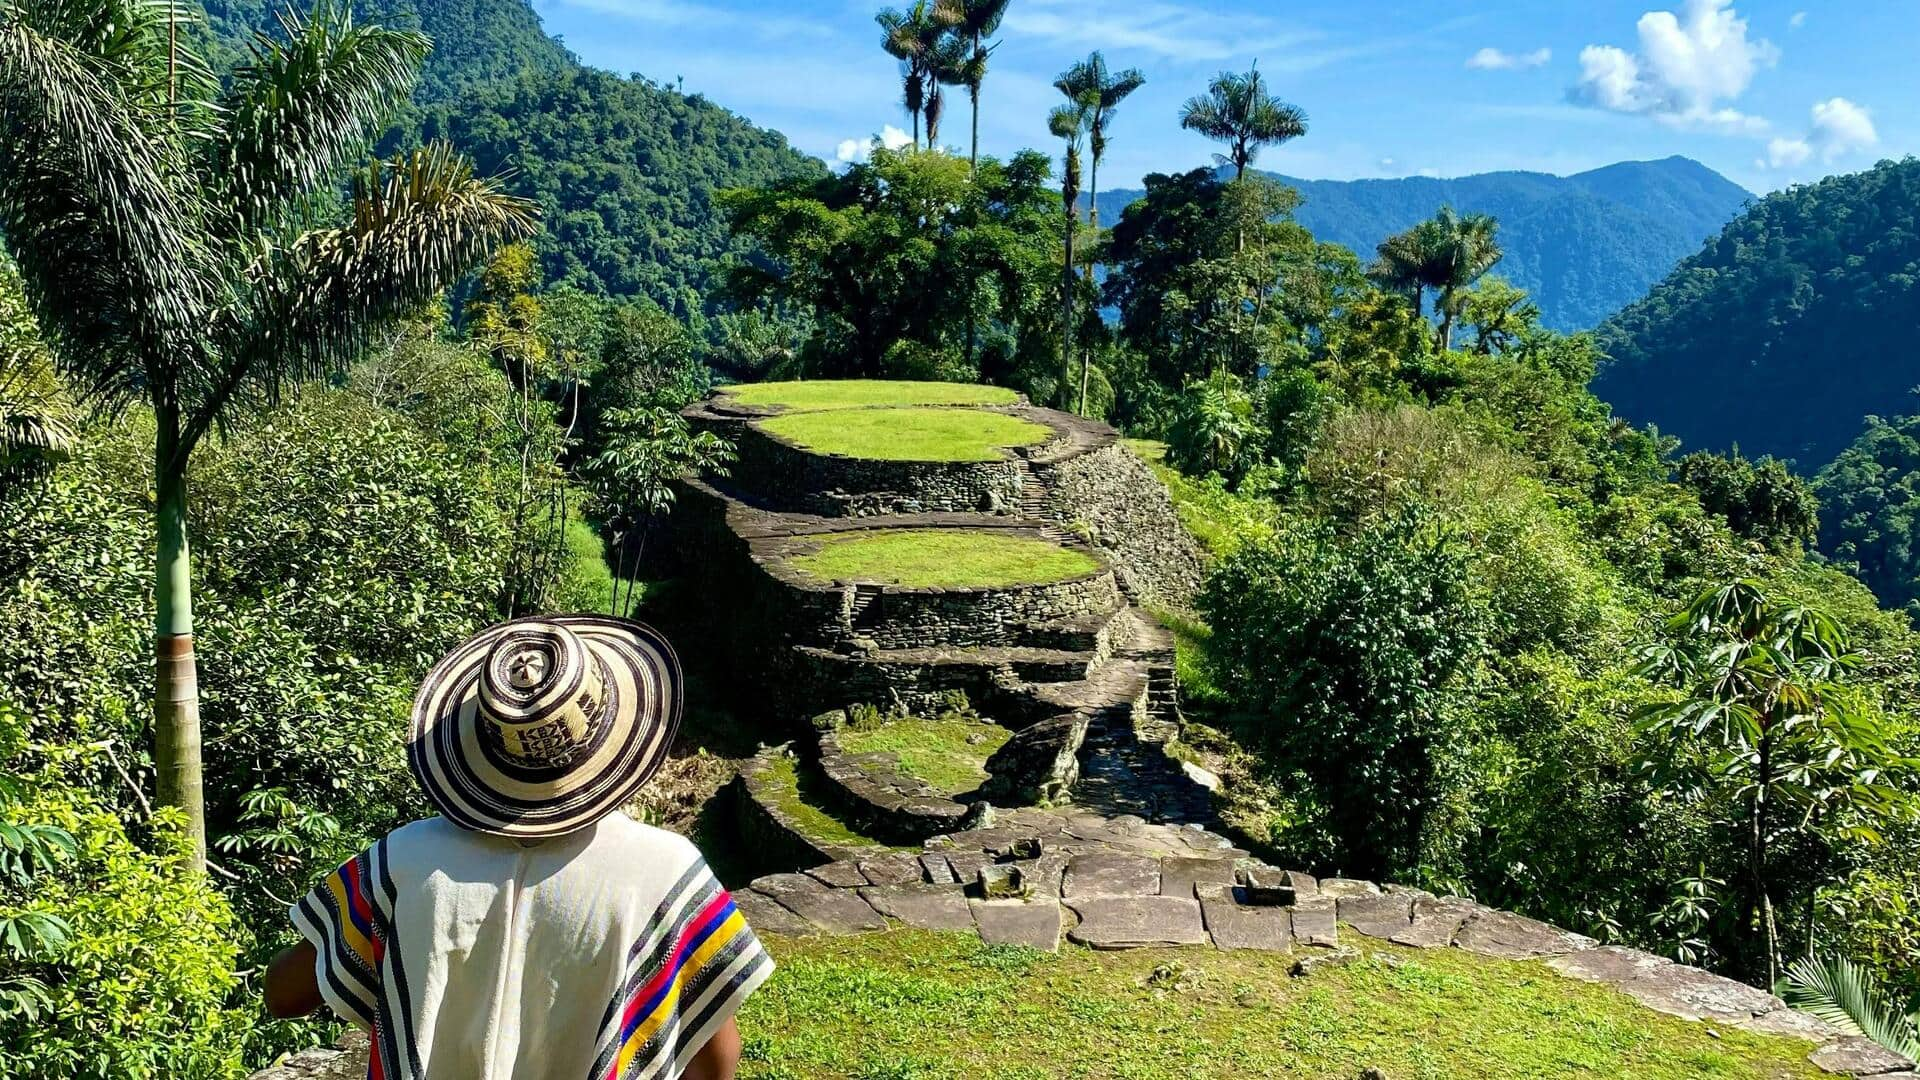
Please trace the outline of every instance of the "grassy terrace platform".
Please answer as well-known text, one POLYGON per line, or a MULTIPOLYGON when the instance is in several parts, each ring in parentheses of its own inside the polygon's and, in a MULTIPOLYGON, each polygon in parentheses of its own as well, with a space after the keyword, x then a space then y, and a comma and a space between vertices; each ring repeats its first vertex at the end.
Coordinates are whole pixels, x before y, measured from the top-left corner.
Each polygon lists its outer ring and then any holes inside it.
POLYGON ((1040 539, 989 529, 885 529, 821 537, 821 550, 791 559, 789 566, 823 580, 857 581, 914 588, 988 588, 1027 584, 1049 584, 1092 574, 1101 566, 1086 554, 1040 539))
POLYGON ((1136 1080, 1263 1077, 1351 1079, 1372 1065, 1394 1080, 1557 1078, 1809 1078, 1823 1075, 1806 1061, 1809 1044, 1666 1017, 1603 987, 1561 977, 1538 963, 1498 961, 1451 949, 1420 952, 1370 944, 1353 964, 1290 979, 1287 955, 1190 949, 1098 952, 1068 945, 1057 955, 982 943, 973 935, 898 930, 855 937, 767 938, 780 968, 744 1009, 740 1023, 746 1042, 743 1078, 859 1077, 904 1080, 989 1076, 1004 1080, 1123 1076, 1136 1080))
POLYGON ((958 719, 911 719, 894 720, 869 728, 846 728, 839 733, 840 745, 850 753, 889 751, 898 754, 901 770, 950 795, 974 790, 989 777, 984 763, 1013 733, 997 725, 958 719))
POLYGON ((1044 425, 1005 414, 970 409, 889 407, 865 409, 825 409, 787 413, 758 422, 760 429, 815 452, 878 460, 941 462, 995 461, 1004 458, 1008 447, 1040 444, 1052 436, 1052 430, 1044 425))
POLYGON ((723 388, 723 393, 744 405, 781 408, 790 412, 877 406, 979 405, 1011 405, 1019 400, 1017 392, 999 387, 952 383, 875 380, 817 380, 809 381, 746 384, 723 388))
POLYGON ((812 798, 800 774, 798 765, 792 758, 781 756, 775 760, 767 778, 780 808, 789 814, 809 839, 825 844, 850 847, 869 846, 885 851, 887 845, 856 831, 835 815, 820 806, 818 798, 812 798))

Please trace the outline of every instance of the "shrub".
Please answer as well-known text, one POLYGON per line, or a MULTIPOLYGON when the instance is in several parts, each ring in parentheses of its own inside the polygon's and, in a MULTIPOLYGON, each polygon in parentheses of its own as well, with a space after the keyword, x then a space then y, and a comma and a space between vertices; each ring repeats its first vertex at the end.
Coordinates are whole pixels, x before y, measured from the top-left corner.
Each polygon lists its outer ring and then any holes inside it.
POLYGON ((0 1005, 0 1075, 63 1078, 145 1077, 187 1080, 244 1076, 242 1060, 255 1034, 256 1006, 229 1006, 240 983, 235 973, 238 928, 231 908, 208 884, 183 870, 189 846, 174 812, 164 812, 152 822, 150 851, 134 843, 120 821, 95 798, 71 788, 48 782, 30 796, 0 809, 0 821, 13 828, 56 828, 73 838, 73 854, 32 874, 30 885, 0 884, 0 923, 34 914, 56 916, 65 926, 57 941, 6 957, 10 978, 31 978, 44 987, 44 1007, 28 1010, 0 1005))

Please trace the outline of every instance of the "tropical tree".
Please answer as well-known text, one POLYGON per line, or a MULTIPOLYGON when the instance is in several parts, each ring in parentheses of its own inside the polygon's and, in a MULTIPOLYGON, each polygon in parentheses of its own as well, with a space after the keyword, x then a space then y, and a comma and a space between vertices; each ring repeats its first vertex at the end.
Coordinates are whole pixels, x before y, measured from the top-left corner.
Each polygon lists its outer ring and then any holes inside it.
POLYGON ((938 71, 951 71, 957 62, 954 51, 947 43, 951 28, 930 0, 917 0, 912 6, 904 10, 892 8, 883 9, 874 18, 883 31, 882 48, 899 61, 903 85, 903 101, 912 119, 913 146, 920 147, 921 118, 926 117, 928 146, 935 145, 940 108, 938 71))
POLYGON ((672 481, 693 471, 726 476, 735 453, 732 444, 713 432, 693 432, 685 419, 672 409, 656 406, 611 410, 603 419, 603 450, 585 463, 583 470, 613 531, 617 555, 608 607, 615 615, 630 615, 636 603, 635 587, 644 555, 645 542, 653 525, 671 510, 676 497, 672 481))
POLYGON ((193 451, 214 428, 254 401, 273 399, 285 384, 337 367, 381 326, 439 292, 499 242, 532 232, 533 206, 504 195, 445 146, 436 145, 352 172, 345 220, 334 224, 321 213, 336 182, 408 96, 430 42, 422 34, 355 24, 347 7, 322 2, 309 17, 282 15, 282 38, 258 37, 224 87, 186 43, 193 33, 184 7, 141 0, 0 0, 0 132, 8 149, 0 164, 0 226, 57 362, 110 407, 144 399, 154 415, 156 669, 154 747, 160 799, 186 813, 196 869, 204 865, 205 837, 185 478, 193 451))
POLYGON ((1772 601, 1755 581, 1743 580, 1705 591, 1669 624, 1675 638, 1642 650, 1641 674, 1681 690, 1679 697, 1645 706, 1635 719, 1652 747, 1646 764, 1661 789, 1688 803, 1738 805, 1744 882, 1732 935, 1742 941, 1759 931, 1766 955, 1756 969, 1771 985, 1779 979, 1780 951, 1772 886, 1779 869, 1776 852, 1791 841, 1878 843, 1884 824, 1911 814, 1913 800, 1888 780, 1916 763, 1896 755, 1878 718, 1841 678, 1860 663, 1833 617, 1816 609, 1772 601))
POLYGON ((1221 72, 1211 81, 1206 94, 1190 98, 1181 110, 1181 126, 1227 145, 1227 151, 1220 159, 1235 166, 1237 181, 1264 146, 1279 144, 1307 134, 1307 118, 1301 109, 1272 97, 1255 65, 1245 73, 1221 72))
POLYGON ((970 167, 977 167, 980 96, 990 54, 998 44, 988 44, 987 39, 997 32, 1009 6, 1011 0, 938 0, 937 13, 968 46, 961 69, 963 83, 968 89, 971 106, 971 138, 969 160, 970 167))
POLYGON ((943 87, 953 85, 967 85, 974 79, 974 54, 968 41, 954 33, 952 29, 936 15, 935 27, 926 43, 927 88, 924 103, 928 149, 937 149, 940 123, 944 116, 945 98, 943 87))
POLYGON ((1116 72, 1110 70, 1101 52, 1096 50, 1064 72, 1055 83, 1056 87, 1069 98, 1082 100, 1087 104, 1090 159, 1089 194, 1090 203, 1089 222, 1097 229, 1098 167, 1105 154, 1108 126, 1119 103, 1145 83, 1144 75, 1137 69, 1131 68, 1116 72))
POLYGON ((54 364, 29 311, 16 268, 0 255, 0 495, 10 486, 44 474, 48 466, 66 456, 71 444, 70 406, 58 383, 54 364))
POLYGON ((1439 351, 1450 349, 1453 326, 1465 309, 1472 286, 1504 257, 1497 241, 1498 222, 1492 216, 1479 213, 1459 214, 1451 207, 1443 207, 1435 216, 1387 239, 1377 247, 1378 258, 1369 273, 1384 286, 1411 296, 1417 316, 1422 313, 1425 289, 1436 290, 1436 308, 1441 320, 1434 339, 1439 351))
POLYGON ((1081 180, 1081 149, 1086 132, 1090 111, 1085 100, 1070 97, 1069 103, 1058 106, 1049 114, 1049 131, 1065 143, 1061 187, 1063 215, 1063 244, 1061 338, 1062 381, 1059 398, 1064 407, 1072 380, 1072 367, 1076 277, 1074 259, 1074 246, 1077 223, 1077 204, 1081 180))

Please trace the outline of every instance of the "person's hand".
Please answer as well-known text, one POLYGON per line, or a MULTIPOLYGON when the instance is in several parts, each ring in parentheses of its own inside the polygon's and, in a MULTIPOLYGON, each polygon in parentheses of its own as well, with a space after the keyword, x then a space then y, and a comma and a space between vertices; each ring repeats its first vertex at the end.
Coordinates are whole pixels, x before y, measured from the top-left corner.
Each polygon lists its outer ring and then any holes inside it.
POLYGON ((308 1015, 325 1004, 316 979, 316 953, 312 943, 304 941, 279 953, 269 965, 264 982, 264 997, 267 1011, 276 1018, 288 1019, 308 1015))

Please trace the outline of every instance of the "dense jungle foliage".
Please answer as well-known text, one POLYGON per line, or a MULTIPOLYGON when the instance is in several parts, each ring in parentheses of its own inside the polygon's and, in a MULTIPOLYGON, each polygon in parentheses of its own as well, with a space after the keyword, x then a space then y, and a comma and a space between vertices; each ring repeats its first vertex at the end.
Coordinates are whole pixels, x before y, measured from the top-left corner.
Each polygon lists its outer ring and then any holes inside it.
MULTIPOLYGON (((1621 417, 1586 387, 1605 359, 1595 336, 1554 332, 1529 294, 1501 277, 1504 223, 1442 207, 1357 254, 1300 224, 1300 194, 1255 172, 1156 175, 1098 231, 1075 215, 1082 148, 1101 153, 1084 93, 1056 113, 1061 160, 889 150, 832 177, 705 101, 576 67, 552 44, 531 44, 520 6, 422 4, 414 13, 475 50, 429 77, 391 140, 445 135, 545 205, 543 236, 497 249, 457 290, 379 321, 345 361, 236 401, 185 468, 187 526, 196 556, 210 876, 196 875, 183 814, 152 797, 156 411, 140 401, 84 409, 88 359, 33 314, 61 315, 8 260, 0 260, 0 897, 0 1075, 235 1077, 321 1035, 315 1025, 266 1022, 257 1003, 260 964, 291 937, 284 905, 340 858, 423 809, 406 775, 399 737, 415 683, 443 649, 493 620, 534 610, 636 611, 670 567, 651 540, 672 511, 671 479, 690 468, 727 468, 729 447, 689 430, 676 411, 720 381, 849 374, 987 382, 1112 422, 1140 440, 1213 560, 1194 611, 1175 612, 1188 717, 1183 749, 1221 773, 1228 824, 1270 859, 1444 889, 1764 983, 1794 956, 1851 956, 1905 1008, 1920 999, 1919 636, 1892 606, 1912 600, 1909 420, 1877 425, 1811 487, 1774 458, 1696 451, 1621 417)), ((1817 201, 1852 184, 1892 192, 1911 163, 1775 197, 1709 247, 1744 269, 1747 230, 1776 253, 1822 247, 1802 230, 1855 228, 1817 201)), ((1252 98, 1285 123, 1221 136, 1269 143, 1305 132, 1249 72, 1209 91, 1252 98)), ((1800 322, 1753 320, 1753 335, 1824 319, 1866 334, 1809 270, 1800 322)), ((227 5, 217 41, 260 12, 227 5)), ((1653 299, 1614 325, 1652 327, 1653 299)), ((1689 342, 1676 306, 1659 324, 1689 342)))
POLYGON ((1639 301, 1610 318, 1597 335, 1610 359, 1594 389, 1631 422, 1653 425, 1705 450, 1739 449, 1790 460, 1804 476, 1818 472, 1860 434, 1863 416, 1899 414, 1920 376, 1911 345, 1920 323, 1920 160, 1909 159, 1780 191, 1761 199, 1639 301))

